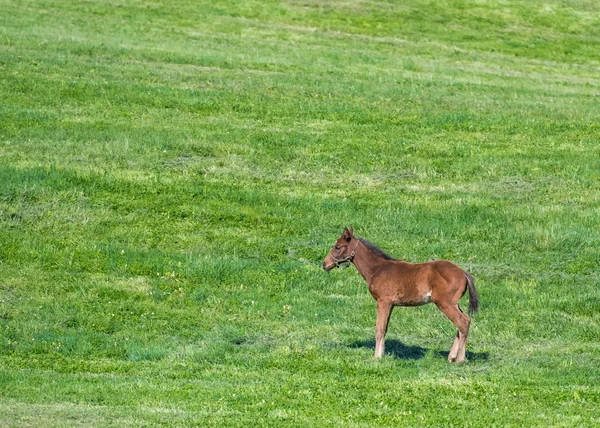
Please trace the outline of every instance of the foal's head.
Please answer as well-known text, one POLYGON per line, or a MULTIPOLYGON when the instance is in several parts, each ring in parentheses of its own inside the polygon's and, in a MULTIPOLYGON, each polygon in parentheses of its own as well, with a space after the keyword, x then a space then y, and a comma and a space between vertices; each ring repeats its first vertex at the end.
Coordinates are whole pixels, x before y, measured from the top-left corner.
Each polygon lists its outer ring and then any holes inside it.
POLYGON ((348 228, 345 228, 343 234, 337 240, 327 256, 324 260, 322 266, 325 271, 329 271, 335 267, 339 267, 341 263, 351 262, 354 257, 358 241, 353 235, 354 231, 352 227, 348 228))

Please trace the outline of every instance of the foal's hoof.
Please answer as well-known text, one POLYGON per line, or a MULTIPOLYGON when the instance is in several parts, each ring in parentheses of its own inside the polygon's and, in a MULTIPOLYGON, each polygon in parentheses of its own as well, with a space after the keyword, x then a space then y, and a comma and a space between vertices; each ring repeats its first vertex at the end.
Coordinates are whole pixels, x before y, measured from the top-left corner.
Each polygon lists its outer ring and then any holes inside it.
POLYGON ((448 358, 448 362, 453 363, 451 362, 456 362, 456 356, 450 356, 449 354, 448 358))

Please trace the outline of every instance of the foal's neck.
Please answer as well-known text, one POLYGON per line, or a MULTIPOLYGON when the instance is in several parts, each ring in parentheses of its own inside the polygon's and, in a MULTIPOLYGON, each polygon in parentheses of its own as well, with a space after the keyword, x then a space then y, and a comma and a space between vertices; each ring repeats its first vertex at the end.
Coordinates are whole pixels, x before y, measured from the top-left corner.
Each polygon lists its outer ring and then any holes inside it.
POLYGON ((353 262, 359 272, 367 282, 369 284, 372 277, 388 260, 385 258, 375 253, 362 242, 359 241, 355 257, 354 256, 353 262))

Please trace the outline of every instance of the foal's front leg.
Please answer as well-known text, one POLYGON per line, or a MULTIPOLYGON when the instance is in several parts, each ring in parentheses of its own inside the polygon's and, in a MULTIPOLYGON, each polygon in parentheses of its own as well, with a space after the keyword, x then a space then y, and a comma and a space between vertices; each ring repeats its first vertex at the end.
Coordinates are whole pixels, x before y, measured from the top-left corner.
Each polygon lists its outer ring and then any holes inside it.
POLYGON ((384 343, 389 321, 393 307, 391 303, 383 301, 377 301, 377 312, 376 335, 375 359, 379 358, 383 355, 384 351, 385 343, 384 343))

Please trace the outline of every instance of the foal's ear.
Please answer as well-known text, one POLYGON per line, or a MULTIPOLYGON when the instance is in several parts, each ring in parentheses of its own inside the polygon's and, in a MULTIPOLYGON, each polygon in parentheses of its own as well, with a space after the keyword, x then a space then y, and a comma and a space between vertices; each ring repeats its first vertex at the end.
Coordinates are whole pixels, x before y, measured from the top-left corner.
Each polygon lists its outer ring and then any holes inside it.
POLYGON ((348 228, 345 228, 342 237, 348 241, 350 241, 353 236, 354 231, 352 227, 348 228))

